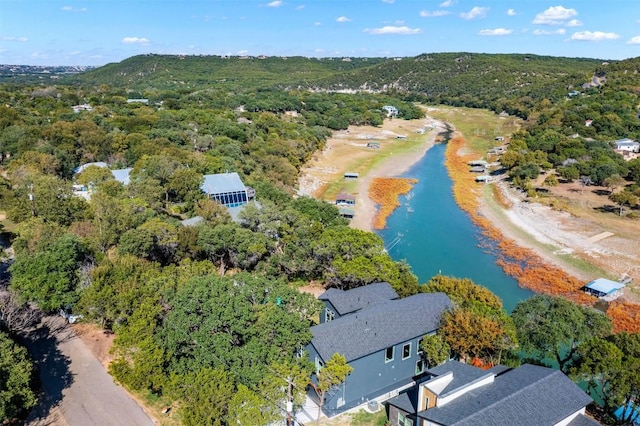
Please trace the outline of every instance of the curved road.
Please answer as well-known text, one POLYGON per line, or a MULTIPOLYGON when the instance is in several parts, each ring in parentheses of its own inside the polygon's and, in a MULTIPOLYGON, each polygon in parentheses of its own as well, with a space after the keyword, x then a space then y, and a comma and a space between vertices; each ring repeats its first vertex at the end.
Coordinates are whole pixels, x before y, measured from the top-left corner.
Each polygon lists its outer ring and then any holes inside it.
POLYGON ((49 316, 44 318, 37 329, 25 335, 23 342, 27 347, 39 369, 42 388, 41 398, 38 406, 33 410, 26 423, 31 426, 55 425, 82 426, 146 426, 156 424, 120 386, 116 385, 111 377, 62 317, 56 316, 49 316))

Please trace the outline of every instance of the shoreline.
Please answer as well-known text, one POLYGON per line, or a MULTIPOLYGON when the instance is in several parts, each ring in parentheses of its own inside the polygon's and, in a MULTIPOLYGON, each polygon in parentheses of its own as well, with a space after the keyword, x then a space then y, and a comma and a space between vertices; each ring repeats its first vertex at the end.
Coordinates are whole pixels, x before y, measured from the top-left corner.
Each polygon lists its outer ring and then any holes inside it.
POLYGON ((392 155, 364 176, 359 177, 357 188, 357 192, 355 208, 355 216, 350 222, 349 226, 356 229, 371 232, 375 232, 373 225, 374 219, 378 211, 377 205, 373 202, 369 196, 369 188, 373 179, 379 177, 396 177, 405 173, 421 160, 427 152, 435 143, 439 135, 447 129, 444 123, 426 115, 426 120, 430 121, 434 128, 426 134, 424 143, 421 145, 419 150, 395 155, 392 155))

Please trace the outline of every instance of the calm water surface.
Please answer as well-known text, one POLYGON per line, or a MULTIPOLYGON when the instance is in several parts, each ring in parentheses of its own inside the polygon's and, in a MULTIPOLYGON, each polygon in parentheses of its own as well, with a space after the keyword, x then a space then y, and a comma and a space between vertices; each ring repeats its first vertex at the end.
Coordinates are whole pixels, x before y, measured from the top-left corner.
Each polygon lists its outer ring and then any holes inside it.
POLYGON ((438 144, 431 148, 420 162, 401 176, 420 179, 409 195, 401 197, 402 206, 397 209, 387 221, 387 229, 379 232, 391 257, 395 260, 405 259, 410 265, 421 283, 427 282, 431 277, 439 273, 462 278, 471 278, 475 283, 483 285, 499 296, 503 301, 505 309, 510 312, 518 302, 531 296, 533 293, 519 287, 515 279, 508 276, 496 264, 496 257, 479 247, 480 239, 480 231, 471 221, 468 215, 457 206, 452 195, 452 182, 444 164, 446 144, 438 144))

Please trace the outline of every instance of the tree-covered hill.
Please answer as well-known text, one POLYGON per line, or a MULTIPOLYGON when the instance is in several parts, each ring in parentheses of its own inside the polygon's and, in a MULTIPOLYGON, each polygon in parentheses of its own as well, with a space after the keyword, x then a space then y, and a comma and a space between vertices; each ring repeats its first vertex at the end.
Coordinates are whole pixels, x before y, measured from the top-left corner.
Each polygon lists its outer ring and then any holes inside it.
POLYGON ((369 67, 389 60, 385 58, 324 58, 286 57, 194 56, 149 54, 131 57, 118 63, 112 63, 66 80, 71 83, 94 84, 107 84, 119 87, 124 86, 139 90, 151 88, 160 89, 193 89, 213 85, 228 89, 249 89, 261 87, 284 86, 308 86, 320 79, 342 74, 360 68, 369 67))
MULTIPOLYGON (((510 175, 518 186, 532 191, 531 180, 537 178, 542 170, 555 169, 561 178, 570 182, 578 179, 586 185, 593 183, 613 188, 625 186, 625 195, 637 191, 637 185, 640 180, 640 159, 625 160, 622 155, 614 151, 613 141, 625 138, 636 140, 640 138, 639 90, 640 86, 640 58, 635 58, 622 61, 600 64, 594 71, 593 78, 574 92, 557 102, 544 101, 539 103, 530 111, 530 124, 512 137, 509 151, 501 159, 502 165, 508 169, 510 175)), ((634 205, 631 198, 623 200, 625 204, 634 205)))
POLYGON ((105 84, 140 91, 153 89, 190 91, 213 86, 227 90, 249 90, 258 88, 305 89, 336 91, 396 91, 411 94, 426 102, 488 108, 526 117, 530 109, 542 99, 560 100, 570 91, 590 81, 603 62, 597 59, 573 58, 511 54, 436 53, 409 58, 367 58, 241 57, 154 55, 136 56, 69 78, 68 82, 89 85, 105 84))
POLYGON ((534 104, 544 98, 555 100, 561 99, 570 91, 591 80, 595 70, 603 62, 597 59, 571 58, 516 54, 437 53, 385 62, 372 67, 355 70, 346 75, 334 75, 317 83, 321 88, 340 89, 395 90, 423 95, 426 101, 434 103, 444 103, 461 106, 490 108, 499 112, 503 110, 513 114, 526 116, 526 111, 534 104))

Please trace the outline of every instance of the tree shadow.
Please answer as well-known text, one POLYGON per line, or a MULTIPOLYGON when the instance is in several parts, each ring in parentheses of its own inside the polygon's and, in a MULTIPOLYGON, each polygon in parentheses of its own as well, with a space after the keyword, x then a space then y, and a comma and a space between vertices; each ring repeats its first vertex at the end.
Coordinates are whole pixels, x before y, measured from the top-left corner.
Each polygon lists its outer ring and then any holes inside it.
POLYGON ((607 196, 611 194, 611 192, 607 190, 603 189, 596 189, 592 190, 592 194, 593 193, 600 196, 607 196))
POLYGON ((64 340, 68 334, 61 330, 66 327, 64 321, 48 321, 44 320, 34 331, 21 333, 21 343, 26 346, 37 367, 38 373, 40 393, 38 403, 28 416, 26 424, 35 425, 46 425, 51 411, 61 403, 63 396, 63 390, 67 388, 72 384, 74 379, 69 367, 71 361, 68 356, 61 353, 57 346, 61 340, 55 336, 61 335, 64 340))
POLYGON ((599 207, 595 207, 594 210, 604 213, 619 213, 619 207, 607 204, 599 207))

